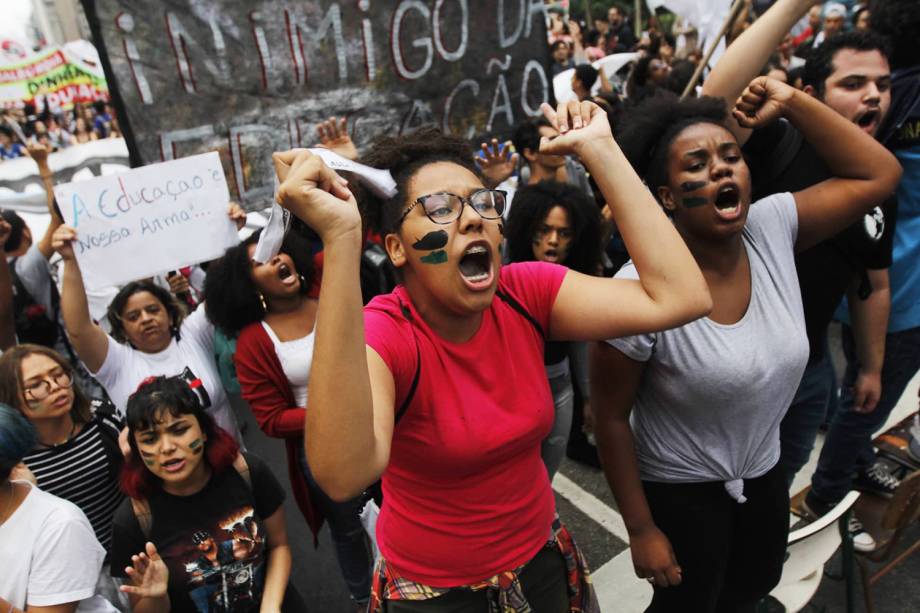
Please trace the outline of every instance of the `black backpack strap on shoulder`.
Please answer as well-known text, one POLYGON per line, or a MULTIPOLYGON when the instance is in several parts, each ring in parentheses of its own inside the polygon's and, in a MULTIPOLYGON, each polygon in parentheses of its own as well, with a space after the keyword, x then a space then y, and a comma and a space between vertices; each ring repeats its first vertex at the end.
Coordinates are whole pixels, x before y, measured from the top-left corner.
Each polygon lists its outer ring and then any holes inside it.
POLYGON ((142 499, 130 498, 133 511, 139 527, 145 539, 149 541, 151 533, 153 520, 151 508, 147 499, 142 499))
POLYGON ((421 364, 420 348, 418 339, 413 324, 412 326, 413 318, 410 309, 397 297, 399 301, 401 312, 410 325, 415 343, 416 353, 416 366, 413 378, 408 394, 400 406, 395 415, 395 423, 398 423, 407 410, 416 393, 420 378, 421 364))
POLYGON ((546 334, 543 328, 537 320, 513 297, 500 289, 496 290, 496 296, 497 296, 525 318, 537 331, 544 340, 546 339, 546 334))
MULTIPOLYGON (((771 156, 768 165, 767 180, 762 182, 765 185, 769 185, 777 180, 788 168, 798 154, 804 141, 804 137, 802 133, 790 125, 788 125, 782 136, 774 149, 774 154, 779 151, 779 154, 771 156)), ((786 121, 784 118, 779 121, 786 121)))
POLYGON ((242 478, 251 492, 252 489, 252 480, 250 468, 242 452, 239 452, 233 462, 233 467, 242 478))

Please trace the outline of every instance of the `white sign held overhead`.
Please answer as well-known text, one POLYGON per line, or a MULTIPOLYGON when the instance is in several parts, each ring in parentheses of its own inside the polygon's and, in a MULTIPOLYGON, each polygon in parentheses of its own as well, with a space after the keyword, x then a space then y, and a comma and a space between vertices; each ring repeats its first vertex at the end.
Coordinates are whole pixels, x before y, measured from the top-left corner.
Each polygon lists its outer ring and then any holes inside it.
POLYGON ((137 168, 125 173, 55 186, 54 192, 65 222, 78 231, 74 249, 87 288, 93 290, 124 283, 219 257, 239 240, 236 228, 227 215, 229 193, 218 153, 209 153, 137 168))

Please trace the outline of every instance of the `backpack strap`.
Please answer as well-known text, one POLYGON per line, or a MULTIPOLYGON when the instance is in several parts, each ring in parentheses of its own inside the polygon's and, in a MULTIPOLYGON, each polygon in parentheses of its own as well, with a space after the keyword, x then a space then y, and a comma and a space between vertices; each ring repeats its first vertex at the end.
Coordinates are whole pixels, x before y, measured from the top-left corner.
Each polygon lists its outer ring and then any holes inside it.
POLYGON ((509 294, 499 289, 495 291, 497 296, 525 318, 536 330, 545 341, 546 338, 546 334, 539 322, 527 311, 525 307, 509 294))
POLYGON ((250 491, 252 490, 252 478, 249 466, 245 458, 242 453, 239 453, 233 461, 233 467, 243 479, 250 491))
POLYGON ((140 499, 130 498, 133 511, 139 527, 146 541, 150 539, 152 527, 152 513, 148 499, 140 499))
POLYGON ((416 366, 409 392, 397 411, 395 415, 395 423, 398 423, 407 410, 415 395, 420 379, 421 367, 420 348, 419 343, 412 321, 412 314, 408 307, 397 297, 399 301, 402 314, 410 324, 416 349, 416 366))

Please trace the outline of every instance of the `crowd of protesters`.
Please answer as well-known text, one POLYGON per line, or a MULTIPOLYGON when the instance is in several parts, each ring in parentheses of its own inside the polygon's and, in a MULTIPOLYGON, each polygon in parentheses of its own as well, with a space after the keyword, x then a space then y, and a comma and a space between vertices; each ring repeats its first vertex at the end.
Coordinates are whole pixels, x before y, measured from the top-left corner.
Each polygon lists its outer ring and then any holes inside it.
MULTIPOLYGON (((565 455, 602 468, 627 526, 635 571, 655 589, 649 612, 752 612, 780 580, 787 547, 791 483, 808 459, 822 423, 830 426, 800 514, 811 521, 829 512, 854 488, 875 496, 894 496, 905 470, 920 470, 920 440, 910 440, 901 466, 876 457, 871 441, 920 367, 920 41, 920 5, 910 0, 879 0, 867 5, 778 0, 752 3, 731 28, 727 49, 696 84, 691 80, 704 53, 697 32, 679 20, 668 31, 652 16, 638 37, 623 7, 582 25, 551 8, 547 25, 553 77, 569 69, 575 97, 513 127, 510 141, 473 142, 427 127, 356 149, 345 119, 333 117, 317 126, 318 145, 391 175, 395 187, 387 197, 364 186, 360 173, 338 174, 305 149, 274 153, 278 203, 313 231, 288 231, 276 254, 256 262, 261 233, 251 234, 217 260, 124 285, 97 316, 72 247, 79 231, 63 223, 53 197, 49 152, 120 133, 113 109, 102 103, 59 114, 7 111, 0 128, 2 158, 33 157, 46 188, 50 225, 41 238, 12 210, 0 217, 0 435, 0 613, 52 608, 56 611, 316 611, 290 580, 292 563, 309 545, 288 539, 284 480, 247 448, 237 410, 250 411, 260 429, 284 448, 293 501, 315 538, 326 521, 353 611, 386 612, 600 612, 589 564, 556 510, 551 482, 565 455), (845 379, 837 383, 828 350, 828 325, 842 320, 845 379), (621 72, 609 75, 589 64, 610 54, 638 52, 621 72)), ((858 550, 872 551, 874 541, 854 516, 848 527, 858 550)), ((231 202, 226 214, 242 231, 247 213, 231 202)))
POLYGON ((33 105, 27 104, 20 108, 4 109, 0 114, 0 162, 29 155, 29 147, 39 145, 51 152, 55 152, 71 146, 107 138, 118 138, 122 136, 114 110, 110 104, 102 101, 91 103, 77 103, 68 111, 52 112, 49 108, 38 113, 33 105))

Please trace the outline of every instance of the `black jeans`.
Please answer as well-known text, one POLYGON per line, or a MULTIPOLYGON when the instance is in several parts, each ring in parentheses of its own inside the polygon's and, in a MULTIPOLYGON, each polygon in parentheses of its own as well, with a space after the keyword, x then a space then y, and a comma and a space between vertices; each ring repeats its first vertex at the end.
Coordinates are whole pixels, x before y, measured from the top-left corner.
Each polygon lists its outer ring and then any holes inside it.
POLYGON ((777 465, 763 476, 744 481, 745 503, 739 503, 728 495, 722 482, 691 483, 670 483, 642 482, 655 523, 669 539, 682 570, 682 583, 678 586, 654 589, 654 597, 646 613, 730 613, 753 612, 757 603, 779 583, 786 551, 789 523, 789 498, 784 472, 777 465))
MULTIPOLYGON (((530 604, 534 613, 567 613, 570 606, 569 602, 565 562, 559 551, 554 548, 544 548, 525 565, 519 576, 525 597, 530 604)), ((389 613, 485 613, 489 611, 487 590, 474 591, 464 588, 456 588, 437 598, 418 601, 398 600, 384 601, 384 612, 389 613)))

